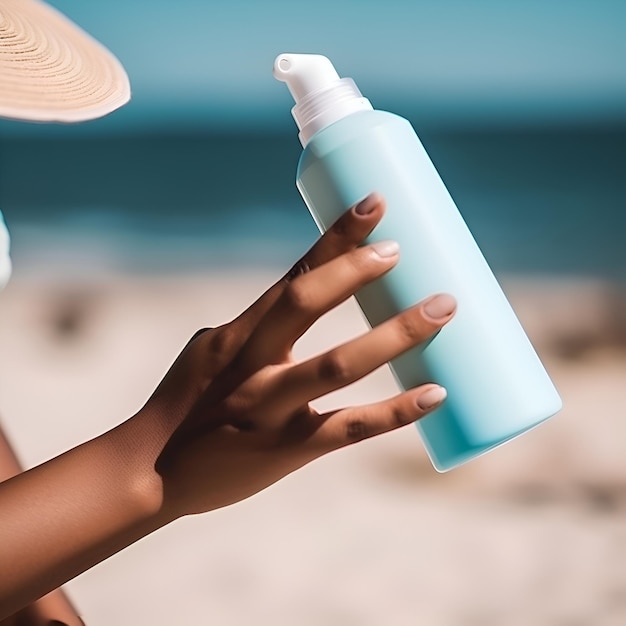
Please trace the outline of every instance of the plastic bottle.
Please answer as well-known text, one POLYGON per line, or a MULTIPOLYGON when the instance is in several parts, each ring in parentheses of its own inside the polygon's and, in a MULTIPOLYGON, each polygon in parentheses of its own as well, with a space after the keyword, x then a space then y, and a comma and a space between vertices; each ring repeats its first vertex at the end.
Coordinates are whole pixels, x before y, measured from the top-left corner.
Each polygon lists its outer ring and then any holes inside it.
POLYGON ((0 289, 1 291, 8 281, 11 273, 11 263, 9 255, 9 235, 4 223, 2 212, 0 210, 0 289))
POLYGON ((397 115, 373 109, 350 78, 340 78, 331 63, 325 56, 306 54, 280 54, 274 64, 274 77, 286 83, 296 103, 292 111, 304 149, 298 164, 296 185, 321 231, 326 230, 346 209, 374 191, 384 194, 388 211, 368 240, 393 239, 400 243, 400 260, 393 270, 358 292, 355 297, 372 327, 433 293, 445 292, 453 294, 459 303, 455 317, 426 345, 409 351, 389 364, 401 388, 408 389, 432 380, 446 387, 449 395, 441 407, 416 423, 435 469, 444 472, 524 432, 556 413, 562 405, 558 394, 487 263, 410 123, 397 115))

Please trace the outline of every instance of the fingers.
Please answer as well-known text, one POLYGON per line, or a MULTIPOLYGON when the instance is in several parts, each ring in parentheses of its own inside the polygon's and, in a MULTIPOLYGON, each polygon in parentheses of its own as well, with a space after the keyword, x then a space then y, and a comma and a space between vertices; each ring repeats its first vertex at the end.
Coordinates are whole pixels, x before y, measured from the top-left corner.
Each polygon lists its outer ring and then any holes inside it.
POLYGON ((391 269, 398 262, 398 243, 385 241, 355 249, 332 260, 300 277, 288 285, 274 305, 257 326, 246 349, 246 355, 254 361, 262 364, 282 361, 286 358, 296 340, 321 316, 345 300, 360 288, 391 269))
POLYGON ((406 351, 427 340, 452 318, 456 309, 456 300, 448 294, 438 294, 395 316, 361 336, 323 354, 284 370, 280 382, 282 393, 281 398, 286 407, 297 407, 354 382, 406 351))
POLYGON ((346 252, 353 249, 361 243, 372 231, 384 214, 385 206, 383 197, 377 193, 372 193, 363 200, 352 207, 343 214, 312 247, 296 265, 287 274, 283 280, 289 282, 308 268, 313 269, 346 252))
POLYGON ((312 418, 320 423, 315 431, 308 437, 306 446, 311 449, 311 453, 318 456, 371 437, 385 433, 412 423, 436 408, 445 400, 447 393, 443 387, 435 384, 427 384, 382 402, 358 407, 350 407, 312 418))
POLYGON ((258 322, 278 299, 286 287, 298 276, 306 273, 355 248, 370 234, 383 216, 385 209, 384 197, 377 193, 373 193, 360 202, 349 209, 324 233, 304 256, 298 261, 288 273, 269 289, 250 307, 233 322, 238 328, 238 332, 248 335, 258 322))

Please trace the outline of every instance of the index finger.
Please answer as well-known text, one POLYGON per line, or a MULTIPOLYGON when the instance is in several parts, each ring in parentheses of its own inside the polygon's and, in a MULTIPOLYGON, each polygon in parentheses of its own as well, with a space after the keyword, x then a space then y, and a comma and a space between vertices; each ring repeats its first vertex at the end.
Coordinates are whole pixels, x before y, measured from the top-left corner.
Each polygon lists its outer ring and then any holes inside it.
POLYGON ((372 232, 383 216, 385 211, 385 203, 381 194, 373 193, 346 211, 316 242, 298 262, 278 281, 263 294, 245 311, 230 323, 236 326, 237 330, 245 339, 260 320, 280 296, 289 282, 295 280, 298 276, 324 264, 336 257, 355 248, 372 232))

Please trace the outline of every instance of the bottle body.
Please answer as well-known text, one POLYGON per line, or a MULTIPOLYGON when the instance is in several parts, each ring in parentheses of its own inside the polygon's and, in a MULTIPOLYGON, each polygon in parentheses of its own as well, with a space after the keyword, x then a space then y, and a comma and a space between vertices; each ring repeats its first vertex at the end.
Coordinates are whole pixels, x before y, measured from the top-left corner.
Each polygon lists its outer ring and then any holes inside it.
POLYGON ((320 230, 325 231, 345 209, 375 190, 386 198, 388 212, 369 238, 373 240, 392 239, 400 242, 400 262, 391 272, 359 291, 355 297, 372 327, 433 293, 446 292, 455 296, 459 305, 455 317, 426 345, 411 350, 391 363, 393 374, 402 388, 409 389, 425 382, 436 382, 448 388, 448 399, 440 408, 416 423, 435 469, 446 471, 522 433, 559 411, 562 402, 505 296, 422 145, 408 121, 387 112, 371 110, 354 113, 317 132, 309 141, 298 164, 297 186, 320 230))

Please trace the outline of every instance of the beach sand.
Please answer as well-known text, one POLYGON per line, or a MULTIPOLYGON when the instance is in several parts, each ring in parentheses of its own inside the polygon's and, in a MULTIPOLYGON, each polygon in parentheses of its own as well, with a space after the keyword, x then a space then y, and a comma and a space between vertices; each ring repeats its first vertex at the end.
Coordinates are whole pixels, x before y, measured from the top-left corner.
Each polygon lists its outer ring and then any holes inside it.
MULTIPOLYGON (((67 590, 89 626, 136 625, 413 626, 420 624, 443 626, 616 626, 626 624, 626 300, 619 288, 596 280, 504 279, 507 293, 564 399, 565 407, 558 416, 509 444, 445 475, 434 472, 413 426, 324 457, 245 502, 206 515, 181 520, 143 540, 68 583, 67 590)), ((144 402, 189 337, 200 327, 218 325, 237 314, 280 275, 280 270, 258 269, 252 272, 158 276, 107 273, 88 280, 67 280, 52 272, 44 276, 18 274, 2 296, 0 311, 0 417, 27 467, 32 466, 108 429, 134 413, 144 402)), ((296 347, 300 359, 366 330, 355 304, 350 301, 320 321, 296 347)), ((384 367, 366 380, 316 403, 321 408, 374 401, 397 393, 390 374, 384 367)))

